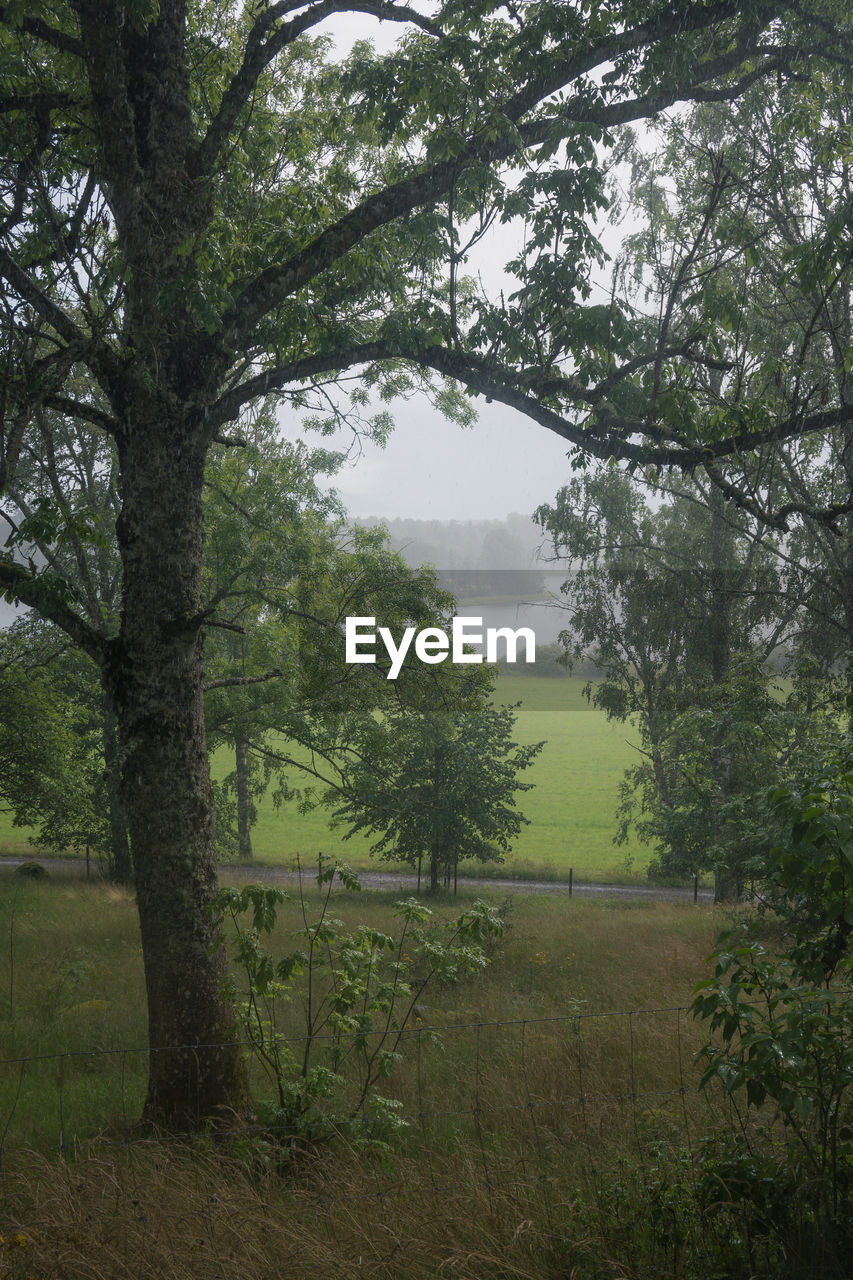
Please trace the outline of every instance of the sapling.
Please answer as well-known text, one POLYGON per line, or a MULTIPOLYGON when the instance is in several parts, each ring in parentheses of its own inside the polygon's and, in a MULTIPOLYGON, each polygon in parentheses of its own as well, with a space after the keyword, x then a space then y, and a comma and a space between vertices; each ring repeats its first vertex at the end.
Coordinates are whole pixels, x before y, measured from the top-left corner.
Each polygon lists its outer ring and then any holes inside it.
POLYGON ((380 1094, 379 1087, 400 1061, 403 1036, 427 987, 453 984, 484 969, 488 962, 484 944, 501 936, 504 925, 494 908, 478 900, 445 926, 434 925, 430 909, 413 897, 397 902, 393 912, 402 924, 396 937, 363 923, 351 931, 330 911, 335 881, 351 892, 361 890, 357 875, 346 865, 338 862, 320 869, 317 879, 322 895, 318 913, 312 915, 300 876, 297 900, 299 926, 292 934, 296 947, 277 959, 265 944, 276 926, 279 906, 290 898, 284 890, 260 884, 218 890, 215 907, 220 917, 230 918, 236 935, 236 959, 247 983, 240 1013, 248 1044, 276 1092, 275 1127, 291 1138, 322 1139, 344 1131, 355 1141, 373 1143, 403 1126, 398 1103, 380 1094), (292 1013, 285 1028, 281 1019, 285 1008, 299 1005, 296 1030, 292 1013))

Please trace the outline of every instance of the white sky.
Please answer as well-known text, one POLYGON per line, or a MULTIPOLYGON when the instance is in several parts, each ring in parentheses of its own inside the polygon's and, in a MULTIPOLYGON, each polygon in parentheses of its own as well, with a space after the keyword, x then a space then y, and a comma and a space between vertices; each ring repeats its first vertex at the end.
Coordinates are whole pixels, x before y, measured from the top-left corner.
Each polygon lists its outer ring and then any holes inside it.
MULTIPOLYGON (((566 443, 553 433, 506 406, 479 400, 479 422, 467 430, 445 420, 422 395, 410 401, 389 406, 397 425, 384 449, 367 441, 338 474, 333 483, 351 516, 391 519, 395 517, 452 520, 502 519, 512 511, 530 515, 538 504, 552 500, 558 488, 570 478, 566 443)), ((335 448, 348 448, 349 435, 337 441, 316 436, 316 443, 335 448)))

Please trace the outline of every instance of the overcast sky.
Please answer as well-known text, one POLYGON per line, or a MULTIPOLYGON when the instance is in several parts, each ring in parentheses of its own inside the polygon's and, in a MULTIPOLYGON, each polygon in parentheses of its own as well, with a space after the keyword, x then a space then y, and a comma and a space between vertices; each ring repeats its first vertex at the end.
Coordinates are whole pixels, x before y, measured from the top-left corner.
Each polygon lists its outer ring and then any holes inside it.
MULTIPOLYGON (((367 441, 336 476, 335 485, 350 515, 453 520, 502 519, 511 512, 531 514, 537 505, 552 500, 558 488, 568 480, 570 473, 566 455, 567 446, 559 437, 508 407, 479 400, 479 422, 468 430, 446 421, 424 398, 390 405, 397 426, 384 449, 367 441)), ((307 442, 344 449, 350 444, 349 435, 332 441, 306 433, 307 442)), ((299 434, 292 427, 286 434, 299 434)))

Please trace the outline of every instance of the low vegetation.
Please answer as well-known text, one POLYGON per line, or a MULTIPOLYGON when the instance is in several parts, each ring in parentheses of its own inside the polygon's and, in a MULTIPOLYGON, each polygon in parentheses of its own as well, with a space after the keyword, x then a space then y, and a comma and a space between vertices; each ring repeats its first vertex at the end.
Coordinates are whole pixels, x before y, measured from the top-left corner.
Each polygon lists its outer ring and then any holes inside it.
MULTIPOLYGON (((255 1119, 186 1145, 135 1128, 146 1085, 144 994, 138 927, 130 894, 100 885, 30 882, 9 876, 0 881, 0 935, 11 962, 0 1000, 2 1187, 0 1274, 6 1279, 166 1277, 370 1276, 404 1280, 437 1276, 602 1280, 606 1277, 708 1277, 840 1275, 824 1257, 822 1272, 780 1270, 781 1178, 754 1117, 736 1135, 722 1089, 699 1093, 704 1028, 685 1013, 697 983, 708 976, 708 952, 730 913, 700 905, 624 900, 595 901, 518 895, 492 906, 506 927, 481 940, 484 963, 420 990, 380 1091, 395 1104, 396 1133, 336 1124, 332 1098, 324 1130, 277 1129, 269 1120, 278 1099, 264 1072, 255 1072, 255 1119), (762 1203, 730 1192, 738 1176, 747 1190, 763 1187, 762 1203)), ((328 902, 314 888, 300 901, 280 903, 262 942, 271 956, 289 956, 306 946, 306 922, 324 918, 335 932, 334 961, 359 929, 399 938, 399 908, 392 896, 348 891, 335 884, 328 902)), ((289 1048, 305 1044, 305 973, 281 985, 276 1032, 289 1048)), ((436 925, 470 911, 473 903, 466 895, 434 903, 436 925)), ((411 976, 419 974, 414 938, 399 949, 411 976)), ((238 994, 246 998, 245 964, 234 963, 238 994)))
MULTIPOLYGON (((580 879, 613 881, 642 879, 651 851, 635 839, 617 847, 613 842, 621 777, 638 755, 624 726, 607 722, 605 715, 584 696, 585 678, 553 680, 543 676, 522 676, 502 671, 495 691, 498 703, 520 703, 515 733, 521 744, 546 743, 524 776, 534 787, 520 798, 520 809, 531 821, 514 840, 512 851, 496 871, 538 878, 567 878, 570 867, 580 879)), ((257 819, 251 834, 257 861, 268 863, 292 862, 298 853, 311 856, 321 847, 330 857, 342 857, 362 870, 375 865, 369 854, 369 837, 358 835, 344 842, 342 830, 330 831, 328 810, 318 809, 302 814, 294 803, 277 809, 269 793, 257 801, 257 819)), ((0 812, 0 853, 32 854, 26 831, 12 826, 10 814, 0 812)), ((225 776, 234 763, 223 748, 213 758, 214 775, 225 776)), ((460 874, 484 871, 481 864, 461 864, 460 874)))

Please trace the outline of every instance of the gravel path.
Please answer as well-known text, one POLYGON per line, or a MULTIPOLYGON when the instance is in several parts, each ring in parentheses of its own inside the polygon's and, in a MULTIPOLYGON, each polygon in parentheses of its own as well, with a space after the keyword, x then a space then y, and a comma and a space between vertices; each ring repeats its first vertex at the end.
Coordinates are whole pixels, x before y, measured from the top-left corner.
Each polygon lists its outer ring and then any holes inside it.
MULTIPOLYGON (((693 888, 587 883, 574 881, 572 893, 580 897, 649 899, 661 901, 693 901, 693 888)), ((569 896, 569 886, 567 882, 529 879, 458 877, 458 887, 505 892, 539 893, 569 896)), ((260 864, 256 866, 235 866, 221 863, 219 869, 235 881, 261 881, 285 886, 297 884, 297 874, 284 868, 260 864)), ((4 868, 11 872, 24 861, 39 861, 52 876, 72 878, 85 877, 85 864, 82 860, 45 857, 0 857, 0 873, 4 868)), ((414 875, 376 871, 361 871, 358 877, 365 888, 406 893, 415 892, 417 880, 414 875)), ((697 898, 703 902, 713 902, 713 890, 700 887, 697 898)), ((97 863, 92 863, 92 875, 97 876, 97 863)), ((311 880, 311 869, 304 873, 307 880, 311 880)))

